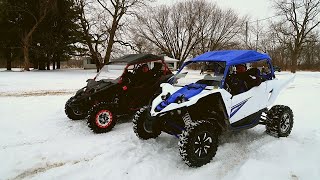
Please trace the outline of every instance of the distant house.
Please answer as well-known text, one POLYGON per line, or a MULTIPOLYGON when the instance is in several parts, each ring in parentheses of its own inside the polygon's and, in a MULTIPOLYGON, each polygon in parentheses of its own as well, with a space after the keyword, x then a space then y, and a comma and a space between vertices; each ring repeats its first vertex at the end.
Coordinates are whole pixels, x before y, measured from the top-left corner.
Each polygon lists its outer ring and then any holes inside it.
MULTIPOLYGON (((173 71, 177 70, 178 66, 178 64, 179 60, 171 58, 167 56, 163 56, 164 60, 168 66, 171 71, 173 71)), ((91 57, 83 57, 83 65, 84 69, 96 69, 96 66, 94 61, 93 61, 91 57)), ((151 61, 151 67, 150 67, 151 69, 154 65, 153 61, 152 63, 151 61)))
POLYGON ((168 66, 171 71, 173 71, 177 70, 178 66, 178 64, 179 60, 177 59, 171 58, 167 56, 164 56, 164 60, 168 66))
POLYGON ((83 65, 84 69, 96 69, 96 65, 92 58, 90 57, 83 57, 83 65))

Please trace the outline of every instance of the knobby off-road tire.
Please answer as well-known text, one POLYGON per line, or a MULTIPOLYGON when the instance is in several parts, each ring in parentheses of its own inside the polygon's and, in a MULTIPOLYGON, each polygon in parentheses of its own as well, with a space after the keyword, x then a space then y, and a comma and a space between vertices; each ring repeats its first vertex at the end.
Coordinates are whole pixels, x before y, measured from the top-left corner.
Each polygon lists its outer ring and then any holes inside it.
POLYGON ((287 106, 281 105, 275 105, 267 112, 266 131, 269 134, 276 137, 287 137, 291 132, 293 127, 294 119, 293 113, 291 109, 287 106))
POLYGON ((80 120, 85 118, 86 116, 86 114, 82 112, 76 111, 73 110, 69 105, 72 100, 75 97, 72 97, 66 102, 65 107, 65 113, 69 119, 74 120, 80 120))
POLYGON ((137 137, 144 140, 152 138, 154 138, 158 137, 161 133, 161 131, 153 132, 148 132, 145 128, 145 122, 149 115, 148 114, 148 106, 145 106, 138 110, 134 116, 133 121, 133 129, 137 137))
POLYGON ((116 122, 115 106, 112 104, 104 102, 101 102, 95 105, 89 110, 87 120, 88 127, 95 133, 105 133, 109 131, 115 126, 116 122))
POLYGON ((217 150, 218 144, 218 132, 213 124, 207 121, 199 121, 194 123, 185 130, 182 133, 180 137, 179 146, 180 155, 186 164, 191 167, 199 167, 204 165, 210 162, 215 155, 217 150))

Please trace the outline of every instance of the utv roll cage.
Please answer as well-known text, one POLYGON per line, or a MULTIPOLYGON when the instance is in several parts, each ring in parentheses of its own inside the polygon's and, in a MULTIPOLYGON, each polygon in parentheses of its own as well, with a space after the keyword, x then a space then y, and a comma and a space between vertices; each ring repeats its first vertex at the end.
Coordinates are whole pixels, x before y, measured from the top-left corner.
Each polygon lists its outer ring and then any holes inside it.
POLYGON ((267 63, 271 72, 269 73, 270 78, 274 78, 274 70, 269 55, 252 50, 223 50, 221 51, 213 51, 205 53, 194 58, 186 62, 181 66, 176 74, 179 74, 184 67, 192 63, 205 62, 221 62, 225 63, 225 66, 224 75, 222 79, 219 87, 224 89, 225 80, 229 72, 230 67, 240 64, 244 64, 248 63, 257 62, 262 60, 266 60, 267 63))

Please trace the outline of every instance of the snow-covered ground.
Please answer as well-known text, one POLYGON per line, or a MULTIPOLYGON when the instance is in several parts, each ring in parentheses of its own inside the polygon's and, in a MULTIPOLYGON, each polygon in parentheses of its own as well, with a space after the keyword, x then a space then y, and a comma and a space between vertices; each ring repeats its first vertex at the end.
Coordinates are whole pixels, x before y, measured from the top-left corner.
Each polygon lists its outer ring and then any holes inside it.
MULTIPOLYGON (((295 120, 293 131, 288 138, 275 138, 266 134, 263 126, 258 126, 252 129, 233 134, 227 134, 223 135, 216 155, 210 163, 200 168, 189 168, 180 158, 177 145, 178 141, 175 137, 163 134, 156 139, 144 141, 138 139, 133 132, 130 120, 117 124, 110 133, 96 135, 88 129, 85 121, 71 121, 64 115, 64 104, 71 95, 78 89, 84 86, 86 79, 95 77, 95 70, 57 70, 59 71, 5 72, 0 72, 0 179, 69 179, 161 179, 211 179, 270 179, 275 180, 294 179, 310 179, 315 180, 320 178, 320 121, 318 116, 320 97, 320 73, 314 72, 298 72, 294 81, 285 89, 277 100, 277 104, 289 105, 294 112, 295 120)), ((289 77, 289 73, 285 72, 278 74, 279 78, 289 77)))

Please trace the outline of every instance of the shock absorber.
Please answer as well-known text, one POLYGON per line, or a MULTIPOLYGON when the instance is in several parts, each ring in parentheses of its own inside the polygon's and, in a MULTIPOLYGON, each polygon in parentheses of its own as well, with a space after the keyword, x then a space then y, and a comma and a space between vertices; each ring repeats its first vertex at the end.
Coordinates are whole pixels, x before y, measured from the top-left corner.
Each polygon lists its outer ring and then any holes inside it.
POLYGON ((188 111, 186 110, 183 116, 182 117, 183 120, 185 124, 185 127, 189 127, 192 123, 192 120, 190 115, 188 111))

